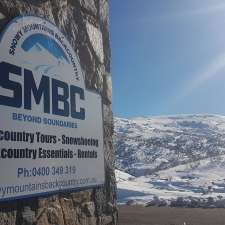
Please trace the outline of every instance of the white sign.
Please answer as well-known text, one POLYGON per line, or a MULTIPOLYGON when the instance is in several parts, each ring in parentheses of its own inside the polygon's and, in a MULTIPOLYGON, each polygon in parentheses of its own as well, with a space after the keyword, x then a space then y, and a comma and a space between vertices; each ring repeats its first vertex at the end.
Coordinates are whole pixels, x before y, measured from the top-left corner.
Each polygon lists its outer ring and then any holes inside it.
POLYGON ((86 90, 82 73, 76 54, 63 34, 51 23, 41 18, 32 16, 15 18, 5 30, 0 41, 0 200, 14 199, 55 192, 104 185, 103 129, 101 96, 95 93, 86 90))

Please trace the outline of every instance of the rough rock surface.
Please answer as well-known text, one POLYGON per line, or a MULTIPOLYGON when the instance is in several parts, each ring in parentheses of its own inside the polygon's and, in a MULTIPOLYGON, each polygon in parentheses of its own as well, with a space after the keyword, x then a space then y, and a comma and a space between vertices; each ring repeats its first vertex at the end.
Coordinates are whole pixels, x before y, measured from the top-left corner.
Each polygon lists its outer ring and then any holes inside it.
POLYGON ((113 131, 113 120, 111 106, 111 94, 110 49, 108 25, 108 0, 0 0, 0 31, 4 29, 5 25, 13 18, 20 15, 36 15, 46 18, 55 24, 66 36, 78 55, 85 78, 86 88, 96 91, 102 95, 103 102, 104 130, 104 147, 105 157, 106 183, 104 187, 73 193, 65 193, 46 197, 23 200, 18 200, 13 202, 0 204, 0 225, 103 225, 112 225, 117 224, 116 189, 116 183, 114 173, 114 159, 115 153, 113 149, 112 139, 113 131))

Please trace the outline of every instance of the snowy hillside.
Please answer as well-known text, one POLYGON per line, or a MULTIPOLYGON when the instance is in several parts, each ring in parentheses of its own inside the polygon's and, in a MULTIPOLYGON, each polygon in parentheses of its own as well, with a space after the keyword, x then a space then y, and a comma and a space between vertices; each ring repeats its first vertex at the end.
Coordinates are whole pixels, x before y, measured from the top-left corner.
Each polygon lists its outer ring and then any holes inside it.
POLYGON ((182 199, 185 203, 185 205, 195 201, 199 204, 206 206, 209 200, 220 204, 223 199, 223 207, 225 207, 225 201, 224 203, 225 195, 225 156, 222 156, 214 161, 209 159, 201 160, 194 163, 190 163, 165 170, 160 171, 152 175, 137 177, 135 177, 116 171, 118 190, 118 198, 120 203, 125 203, 131 200, 140 203, 151 203, 154 205, 161 204, 168 205, 175 204, 182 199))
POLYGON ((130 120, 116 118, 115 125, 115 145, 117 149, 117 168, 125 172, 116 171, 118 186, 118 196, 119 202, 124 203, 130 200, 147 203, 151 205, 173 205, 210 206, 214 202, 216 207, 225 206, 225 117, 214 115, 191 115, 187 116, 165 117, 141 118, 130 120), (124 173, 127 172, 135 176, 124 173))
POLYGON ((131 120, 115 118, 115 133, 114 142, 117 153, 117 168, 136 176, 151 174, 158 171, 202 159, 210 158, 218 155, 225 154, 225 116, 209 115, 187 115, 189 116, 159 117, 136 118, 131 120))

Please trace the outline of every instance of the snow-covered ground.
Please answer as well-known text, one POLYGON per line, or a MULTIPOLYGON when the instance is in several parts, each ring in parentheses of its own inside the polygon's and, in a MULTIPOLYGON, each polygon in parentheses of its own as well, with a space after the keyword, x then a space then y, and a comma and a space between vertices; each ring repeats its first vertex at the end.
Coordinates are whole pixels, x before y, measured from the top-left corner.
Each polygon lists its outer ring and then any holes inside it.
POLYGON ((136 202, 143 203, 164 204, 168 205, 180 203, 183 201, 191 202, 196 201, 204 202, 205 205, 212 205, 212 201, 224 201, 225 197, 225 134, 225 117, 221 116, 186 116, 158 118, 141 118, 130 121, 122 119, 117 119, 116 124, 116 146, 120 148, 117 151, 117 166, 121 169, 116 171, 116 175, 118 184, 118 199, 120 203, 125 203, 132 200, 136 202), (131 172, 134 176, 125 172, 131 172), (158 132, 153 131, 157 128, 158 132))
MULTIPOLYGON (((196 162, 178 166, 173 168, 161 171, 152 175, 147 176, 135 177, 123 172, 117 170, 116 173, 118 189, 118 196, 119 202, 124 203, 130 200, 133 200, 146 203, 152 201, 156 195, 159 199, 163 199, 168 201, 175 200, 179 197, 187 198, 189 197, 202 198, 206 199, 209 197, 217 198, 225 197, 225 162, 221 161, 216 161, 219 159, 215 159, 215 161, 207 159, 196 162)), ((222 156, 221 159, 225 161, 225 156, 222 156)))

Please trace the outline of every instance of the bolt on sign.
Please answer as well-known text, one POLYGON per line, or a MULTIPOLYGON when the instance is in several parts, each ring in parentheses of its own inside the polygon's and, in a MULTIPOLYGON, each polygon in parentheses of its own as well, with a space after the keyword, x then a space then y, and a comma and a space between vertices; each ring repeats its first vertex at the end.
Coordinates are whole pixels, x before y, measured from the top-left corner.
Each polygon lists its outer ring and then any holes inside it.
POLYGON ((97 186, 104 184, 103 126, 101 96, 86 89, 78 58, 68 41, 56 26, 42 18, 31 16, 17 17, 9 24, 1 36, 0 43, 0 168, 0 201, 70 190, 75 190, 97 186))

